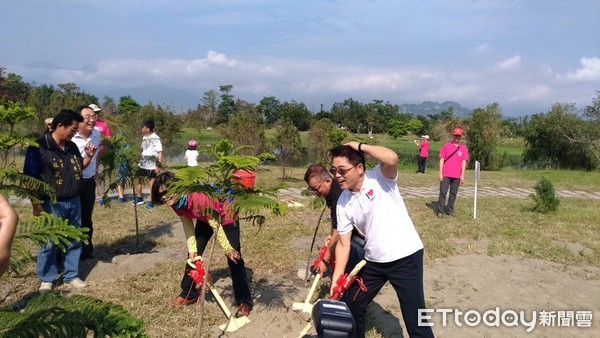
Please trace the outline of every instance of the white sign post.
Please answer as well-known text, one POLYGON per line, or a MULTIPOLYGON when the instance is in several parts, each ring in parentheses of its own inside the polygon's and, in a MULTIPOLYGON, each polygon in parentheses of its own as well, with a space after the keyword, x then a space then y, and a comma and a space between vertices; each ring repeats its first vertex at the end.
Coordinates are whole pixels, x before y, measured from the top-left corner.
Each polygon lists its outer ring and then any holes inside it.
POLYGON ((475 163, 475 177, 474 196, 474 219, 476 219, 477 213, 477 195, 478 183, 480 175, 480 163, 481 162, 477 161, 475 163))

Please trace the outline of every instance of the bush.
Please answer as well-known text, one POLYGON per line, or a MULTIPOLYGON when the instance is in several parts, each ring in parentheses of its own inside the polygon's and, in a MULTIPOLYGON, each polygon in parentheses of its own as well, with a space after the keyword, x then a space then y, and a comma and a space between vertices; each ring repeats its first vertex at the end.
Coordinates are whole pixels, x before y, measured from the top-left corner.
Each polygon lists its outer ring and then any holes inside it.
POLYGON ((535 201, 535 205, 531 210, 537 212, 546 213, 556 211, 560 202, 558 198, 555 193, 553 185, 550 181, 543 177, 534 187, 535 193, 529 196, 535 201))

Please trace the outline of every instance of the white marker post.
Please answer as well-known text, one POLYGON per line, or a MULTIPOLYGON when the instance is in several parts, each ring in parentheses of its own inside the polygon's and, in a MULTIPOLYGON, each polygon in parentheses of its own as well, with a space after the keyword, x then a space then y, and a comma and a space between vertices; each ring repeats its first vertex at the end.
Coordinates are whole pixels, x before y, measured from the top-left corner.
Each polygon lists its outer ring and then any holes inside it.
POLYGON ((475 177, 474 196, 474 219, 476 219, 477 211, 477 191, 478 183, 480 175, 480 163, 481 162, 477 161, 475 163, 475 177))

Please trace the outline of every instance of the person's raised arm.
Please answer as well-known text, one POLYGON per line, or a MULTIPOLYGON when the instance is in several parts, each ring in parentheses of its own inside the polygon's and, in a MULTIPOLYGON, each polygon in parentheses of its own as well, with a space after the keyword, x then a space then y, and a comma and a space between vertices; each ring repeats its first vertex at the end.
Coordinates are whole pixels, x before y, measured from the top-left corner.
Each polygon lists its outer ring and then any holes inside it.
POLYGON ((365 143, 361 143, 354 141, 345 144, 356 150, 370 156, 375 160, 379 162, 380 166, 381 172, 384 176, 390 179, 396 178, 398 169, 398 155, 392 150, 386 147, 373 145, 369 145, 365 143))

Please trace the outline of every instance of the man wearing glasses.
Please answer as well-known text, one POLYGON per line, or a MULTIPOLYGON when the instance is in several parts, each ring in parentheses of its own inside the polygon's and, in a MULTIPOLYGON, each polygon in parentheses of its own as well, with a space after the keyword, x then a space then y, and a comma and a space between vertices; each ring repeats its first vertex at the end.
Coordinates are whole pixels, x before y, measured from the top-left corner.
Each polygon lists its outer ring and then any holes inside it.
MULTIPOLYGON (((367 264, 359 274, 362 278, 366 291, 362 291, 358 283, 352 284, 346 293, 357 296, 349 306, 356 323, 355 337, 365 337, 366 308, 387 281, 393 286, 401 302, 401 310, 409 337, 433 337, 432 331, 425 321, 419 322, 418 309, 425 308, 423 285, 423 245, 410 217, 397 186, 397 170, 398 156, 393 150, 384 147, 355 142, 350 142, 344 145, 331 149, 332 164, 331 172, 343 190, 337 204, 337 214, 339 239, 335 251, 336 263, 332 281, 336 281, 344 271, 349 257, 351 234, 354 226, 365 235, 365 257, 367 264), (366 170, 364 153, 380 164, 371 170, 366 170)), ((333 282, 330 290, 332 294, 336 286, 333 282)))
MULTIPOLYGON (((82 172, 83 177, 81 189, 79 194, 81 206, 81 227, 90 229, 88 233, 89 237, 88 244, 83 244, 80 260, 84 260, 93 258, 93 242, 92 244, 93 228, 92 215, 95 202, 96 188, 96 182, 95 177, 97 173, 99 152, 96 152, 90 161, 90 163, 82 172)), ((78 107, 79 112, 84 121, 79 124, 79 129, 72 140, 77 146, 83 158, 86 158, 85 148, 88 144, 92 144, 97 150, 100 146, 101 140, 101 133, 94 127, 96 126, 97 116, 91 107, 87 106, 78 107)))
MULTIPOLYGON (((307 169, 304 177, 309 189, 318 196, 325 198, 326 203, 330 210, 331 220, 331 231, 328 244, 328 249, 318 267, 318 271, 323 275, 326 271, 331 262, 331 258, 334 257, 335 247, 338 239, 337 222, 336 205, 342 190, 336 180, 333 179, 326 167, 321 164, 311 164, 307 169)), ((345 272, 349 272, 358 262, 364 258, 364 238, 355 227, 352 231, 350 255, 345 272)))
MULTIPOLYGON (((76 144, 71 141, 76 134, 83 119, 81 115, 72 110, 62 109, 53 119, 51 133, 45 133, 37 142, 40 147, 30 146, 27 150, 24 165, 23 173, 47 183, 55 190, 57 199, 56 203, 50 203, 50 197, 42 194, 39 196, 43 204, 32 203, 34 216, 40 215, 42 211, 53 214, 58 217, 68 220, 69 224, 77 228, 81 227, 81 205, 79 195, 82 183, 82 170, 90 164, 97 148, 91 142, 84 147, 85 158, 83 158, 76 144)), ((82 245, 80 241, 73 241, 67 247, 66 252, 58 257, 57 252, 57 246, 53 244, 44 245, 38 252, 36 273, 41 282, 39 292, 51 292, 53 284, 59 273, 59 267, 63 267, 63 279, 65 283, 76 288, 82 288, 87 285, 79 277, 79 261, 82 245)))

